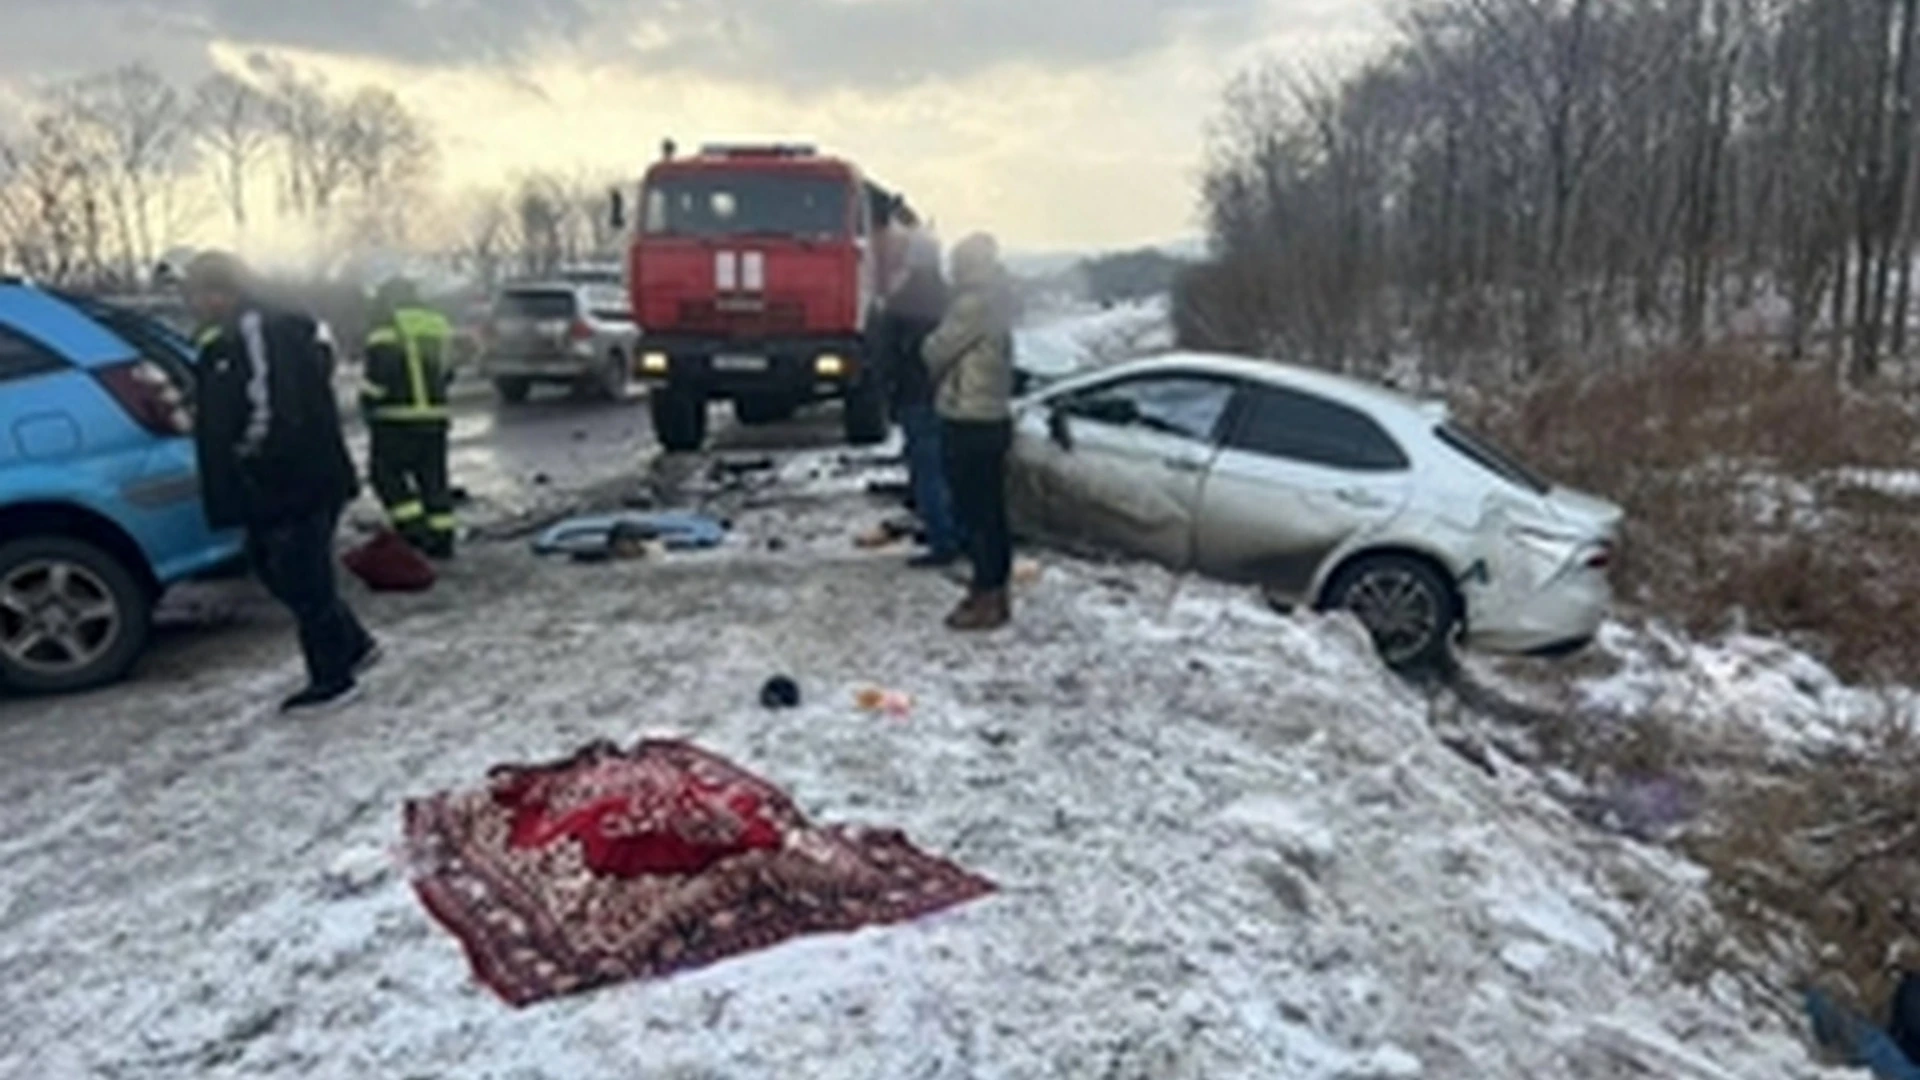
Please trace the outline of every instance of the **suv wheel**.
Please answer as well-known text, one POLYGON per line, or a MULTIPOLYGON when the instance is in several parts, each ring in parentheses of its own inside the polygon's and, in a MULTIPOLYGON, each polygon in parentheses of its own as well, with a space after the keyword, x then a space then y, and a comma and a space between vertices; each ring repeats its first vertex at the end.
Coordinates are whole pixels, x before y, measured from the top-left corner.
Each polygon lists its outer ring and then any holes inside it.
POLYGON ((1351 611, 1366 626, 1383 660, 1391 669, 1404 674, 1425 674, 1444 670, 1451 658, 1451 647, 1460 618, 1457 601, 1445 577, 1428 562, 1406 556, 1385 555, 1366 558, 1343 570, 1327 589, 1324 608, 1351 611))
POLYGON ((849 389, 844 402, 844 426, 847 443, 857 446, 869 446, 884 442, 888 435, 889 421, 884 385, 878 378, 867 378, 849 389))
POLYGON ((503 378, 494 379, 494 388, 501 400, 509 404, 521 404, 527 401, 531 390, 531 381, 524 378, 503 378))
POLYGON ((0 547, 0 677, 10 686, 32 693, 69 692, 103 685, 123 678, 143 650, 149 633, 152 597, 135 575, 115 557, 85 541, 61 535, 20 539, 0 547))
POLYGON ((705 442, 707 422, 707 403, 703 396, 680 390, 661 388, 650 394, 650 406, 656 434, 661 444, 667 451, 679 453, 698 451, 705 442))
POLYGON ((600 389, 601 396, 607 401, 617 403, 626 401, 629 397, 631 373, 629 360, 626 354, 615 348, 607 357, 603 370, 600 389))

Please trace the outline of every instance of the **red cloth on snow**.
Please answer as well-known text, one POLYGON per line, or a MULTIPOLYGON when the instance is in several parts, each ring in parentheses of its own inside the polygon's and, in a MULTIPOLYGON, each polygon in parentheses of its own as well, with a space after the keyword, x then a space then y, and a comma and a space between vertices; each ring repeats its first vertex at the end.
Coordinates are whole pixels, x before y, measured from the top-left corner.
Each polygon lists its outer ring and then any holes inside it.
POLYGON ((729 762, 688 743, 649 740, 628 751, 600 742, 554 764, 495 768, 487 786, 406 803, 404 817, 415 890, 430 913, 460 939, 477 978, 516 1006, 624 980, 659 977, 773 945, 794 936, 903 922, 986 895, 993 883, 915 848, 896 830, 811 825, 783 792, 729 762))
POLYGON ((511 812, 510 843, 515 850, 544 847, 563 837, 579 842, 587 868, 597 874, 628 878, 649 874, 687 874, 703 870, 721 859, 748 851, 779 849, 782 840, 780 827, 768 816, 767 798, 742 776, 700 775, 659 757, 634 759, 615 756, 566 766, 496 770, 493 786, 494 801, 511 812))
POLYGON ((342 556, 342 563, 371 589, 383 592, 419 592, 431 589, 436 581, 437 575, 431 563, 398 534, 390 530, 382 530, 365 543, 342 556))

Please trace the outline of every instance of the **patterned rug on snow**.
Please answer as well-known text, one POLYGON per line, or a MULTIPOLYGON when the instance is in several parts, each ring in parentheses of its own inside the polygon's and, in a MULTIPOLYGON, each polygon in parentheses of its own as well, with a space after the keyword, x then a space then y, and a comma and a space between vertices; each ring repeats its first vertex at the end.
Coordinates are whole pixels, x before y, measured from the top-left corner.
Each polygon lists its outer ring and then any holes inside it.
POLYGON ((646 741, 629 751, 601 742, 555 764, 496 767, 485 787, 408 802, 403 815, 414 886, 426 908, 461 941, 478 979, 516 1007, 627 980, 651 978, 705 965, 800 936, 911 920, 992 893, 993 883, 916 849, 897 831, 812 826, 781 791, 723 759, 684 742, 646 741))

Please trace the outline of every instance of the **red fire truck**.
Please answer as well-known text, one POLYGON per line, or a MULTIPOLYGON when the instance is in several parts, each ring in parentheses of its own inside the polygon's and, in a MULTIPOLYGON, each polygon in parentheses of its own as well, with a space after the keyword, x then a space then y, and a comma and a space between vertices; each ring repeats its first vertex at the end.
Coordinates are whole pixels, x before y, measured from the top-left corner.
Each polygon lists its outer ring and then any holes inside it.
POLYGON ((708 146, 695 156, 676 157, 670 145, 645 175, 629 250, 628 285, 643 339, 635 355, 636 378, 649 386, 655 430, 663 446, 670 451, 695 451, 705 442, 709 401, 731 399, 737 419, 746 424, 778 423, 808 403, 835 398, 844 401, 845 435, 854 445, 880 442, 889 430, 885 389, 867 354, 867 335, 884 280, 876 234, 903 204, 898 197, 866 179, 855 165, 799 145, 708 146))

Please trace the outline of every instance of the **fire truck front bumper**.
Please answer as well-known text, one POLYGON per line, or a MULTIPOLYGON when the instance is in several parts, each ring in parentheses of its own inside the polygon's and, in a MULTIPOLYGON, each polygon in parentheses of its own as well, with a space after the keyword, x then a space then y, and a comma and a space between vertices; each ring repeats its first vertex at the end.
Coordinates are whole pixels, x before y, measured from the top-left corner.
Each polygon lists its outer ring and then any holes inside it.
POLYGON ((648 387, 694 393, 709 398, 780 396, 803 400, 839 397, 868 377, 863 342, 857 337, 742 341, 648 335, 634 352, 634 377, 648 387))

